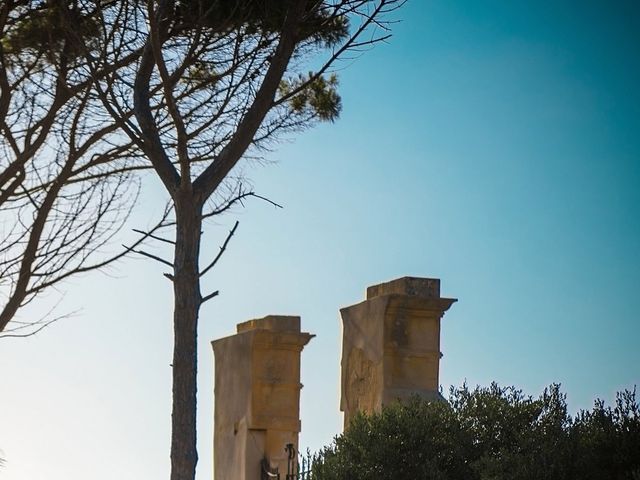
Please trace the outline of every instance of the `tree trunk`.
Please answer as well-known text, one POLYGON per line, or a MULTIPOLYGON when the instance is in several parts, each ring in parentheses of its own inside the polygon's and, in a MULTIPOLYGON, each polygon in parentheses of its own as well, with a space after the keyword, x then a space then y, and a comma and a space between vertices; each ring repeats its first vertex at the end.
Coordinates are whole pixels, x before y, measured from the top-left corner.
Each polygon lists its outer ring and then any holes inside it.
POLYGON ((172 429, 171 452, 171 480, 194 480, 197 460, 196 440, 197 344, 197 335, 198 317, 201 300, 198 263, 202 221, 202 207, 189 192, 184 194, 178 193, 175 199, 176 229, 176 242, 174 254, 174 334, 173 379, 172 429))

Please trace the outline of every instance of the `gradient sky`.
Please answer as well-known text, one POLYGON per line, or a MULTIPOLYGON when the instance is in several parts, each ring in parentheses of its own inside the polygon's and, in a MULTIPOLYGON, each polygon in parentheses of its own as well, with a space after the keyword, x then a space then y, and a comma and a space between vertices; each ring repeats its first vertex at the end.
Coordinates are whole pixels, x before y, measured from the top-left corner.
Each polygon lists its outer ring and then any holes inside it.
MULTIPOLYGON (((441 278, 443 295, 460 299, 443 318, 441 385, 511 383, 536 396, 549 383, 561 382, 572 411, 590 407, 597 396, 610 402, 617 390, 640 384, 640 331, 638 310, 640 270, 640 2, 427 1, 413 0, 400 12, 393 39, 340 70, 344 110, 340 121, 299 134, 267 157, 274 165, 243 165, 257 192, 285 206, 281 211, 257 200, 210 225, 204 239, 203 258, 212 258, 236 218, 241 224, 221 263, 206 279, 204 291, 220 289, 222 295, 202 308, 200 336, 198 480, 210 480, 212 469, 213 358, 209 341, 233 333, 236 323, 268 314, 302 315, 303 329, 317 335, 303 352, 302 446, 317 450, 340 431, 339 394, 340 308, 363 300, 366 286, 406 275, 441 278)), ((109 275, 90 275, 67 283, 63 311, 82 310, 28 340, 0 340, 0 446, 7 460, 1 480, 135 480, 168 477, 169 458, 171 330, 171 290, 161 267, 145 259, 130 259, 109 270, 109 275)), ((146 227, 161 210, 158 191, 151 189, 145 195, 133 227, 146 227)), ((44 303, 23 315, 37 315, 44 303)))

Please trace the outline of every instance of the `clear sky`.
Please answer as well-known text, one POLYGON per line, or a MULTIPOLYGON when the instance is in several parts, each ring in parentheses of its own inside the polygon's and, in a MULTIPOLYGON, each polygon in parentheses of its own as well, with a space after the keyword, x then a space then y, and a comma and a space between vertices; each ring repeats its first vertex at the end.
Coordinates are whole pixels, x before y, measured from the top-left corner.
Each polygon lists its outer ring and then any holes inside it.
MULTIPOLYGON (((205 280, 205 290, 221 289, 221 296, 202 308, 200 338, 198 480, 210 480, 212 469, 213 360, 209 341, 233 333, 236 323, 268 314, 302 315, 303 329, 317 335, 303 352, 302 446, 318 449, 340 431, 339 394, 340 308, 363 300, 366 286, 406 275, 442 278, 442 295, 460 298, 443 319, 441 385, 510 383, 535 396, 551 382, 561 382, 572 410, 590 407, 597 396, 610 402, 616 390, 640 384, 640 332, 638 309, 640 272, 640 3, 633 1, 412 1, 399 13, 393 41, 375 49, 340 71, 344 109, 341 120, 298 135, 267 157, 275 164, 243 166, 258 192, 285 206, 281 211, 256 200, 208 227, 203 246, 203 258, 212 258, 236 218, 241 224, 218 269, 205 280)), ((169 476, 171 290, 160 266, 144 259, 130 259, 109 270, 109 275, 91 275, 69 282, 62 309, 82 311, 27 340, 0 340, 0 446, 7 461, 0 478, 11 480, 135 480, 169 476)), ((144 228, 161 209, 156 192, 148 190, 133 227, 144 228)))

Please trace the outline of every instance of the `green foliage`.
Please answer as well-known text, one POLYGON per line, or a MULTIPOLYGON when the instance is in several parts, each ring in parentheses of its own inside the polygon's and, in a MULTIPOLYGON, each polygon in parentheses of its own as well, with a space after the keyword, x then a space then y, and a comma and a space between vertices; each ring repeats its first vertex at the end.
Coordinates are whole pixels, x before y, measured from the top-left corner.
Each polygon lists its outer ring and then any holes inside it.
POLYGON ((370 416, 359 415, 354 418, 347 432, 335 439, 335 444, 324 449, 313 464, 313 478, 318 480, 349 479, 354 480, 396 478, 422 478, 445 479, 448 471, 464 474, 460 444, 456 440, 461 432, 448 430, 454 423, 454 411, 444 402, 428 404, 417 399, 413 399, 402 407, 395 405, 385 409, 381 414, 370 416))
POLYGON ((4 52, 10 55, 17 55, 23 53, 30 53, 38 56, 43 55, 53 64, 62 54, 69 61, 81 56, 99 33, 99 24, 95 17, 81 9, 76 2, 71 2, 59 0, 51 0, 47 2, 29 2, 23 13, 2 39, 2 45, 4 52))
POLYGON ((468 389, 466 385, 458 389, 452 388, 447 402, 428 402, 415 397, 406 403, 390 405, 379 414, 356 416, 347 430, 315 457, 312 480, 371 480, 400 479, 450 480, 530 480, 597 479, 638 480, 640 476, 640 413, 634 390, 619 393, 615 407, 611 409, 598 400, 591 412, 580 412, 573 420, 567 411, 566 398, 557 385, 548 387, 539 398, 535 399, 512 387, 504 388, 494 384, 487 388, 468 389))
MULTIPOLYGON (((3 50, 9 54, 28 53, 45 56, 52 64, 62 53, 70 59, 80 57, 99 33, 100 24, 95 11, 88 11, 78 0, 25 1, 23 13, 2 40, 3 50)), ((180 35, 195 28, 206 28, 223 35, 232 30, 243 29, 245 34, 269 34, 281 31, 290 2, 281 0, 177 0, 172 15, 174 25, 173 34, 180 35)), ((333 46, 349 36, 349 26, 347 17, 335 15, 327 3, 312 1, 309 5, 299 32, 300 38, 311 40, 326 47, 333 46)), ((144 5, 140 0, 132 0, 134 4, 144 5)))
MULTIPOLYGON (((244 27, 248 28, 247 33, 270 33, 280 31, 284 23, 287 11, 292 2, 283 0, 177 0, 175 14, 177 22, 185 26, 207 27, 215 31, 223 32, 244 27)), ((327 46, 334 45, 348 36, 348 22, 346 17, 335 17, 327 1, 309 1, 305 17, 300 34, 302 38, 310 38, 327 46)))
POLYGON ((341 98, 337 92, 338 82, 337 75, 332 74, 327 78, 321 75, 314 78, 314 74, 311 72, 307 75, 302 75, 294 79, 282 80, 279 87, 279 95, 282 97, 289 97, 288 101, 292 112, 296 114, 305 114, 316 117, 325 121, 334 121, 338 117, 341 110, 341 98))
POLYGON ((597 400, 592 411, 581 412, 577 415, 573 427, 573 433, 576 451, 576 456, 583 474, 581 478, 588 480, 605 478, 620 479, 640 479, 640 411, 634 392, 625 391, 617 394, 616 402, 614 407, 607 407, 602 401, 597 400), (629 473, 634 472, 635 476, 629 473))
POLYGON ((209 87, 215 86, 220 76, 215 69, 203 62, 197 62, 188 69, 182 80, 193 85, 205 85, 209 87))

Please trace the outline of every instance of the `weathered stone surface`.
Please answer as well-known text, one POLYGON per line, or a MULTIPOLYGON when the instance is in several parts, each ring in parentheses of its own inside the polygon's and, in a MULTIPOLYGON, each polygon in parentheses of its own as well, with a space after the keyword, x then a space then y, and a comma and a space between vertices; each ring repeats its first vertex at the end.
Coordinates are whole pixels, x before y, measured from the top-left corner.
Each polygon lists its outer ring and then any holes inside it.
POLYGON ((440 279, 413 277, 403 277, 391 281, 371 286, 367 288, 367 299, 371 299, 378 296, 394 294, 412 296, 416 296, 424 298, 440 298, 440 279))
POLYGON ((284 316, 270 315, 262 318, 250 320, 237 325, 237 333, 241 333, 245 331, 260 329, 264 330, 300 332, 301 330, 300 316, 284 316))
POLYGON ((343 324, 343 333, 341 397, 341 409, 344 413, 345 427, 357 411, 372 412, 380 411, 383 405, 415 394, 428 398, 439 398, 440 322, 443 315, 457 299, 440 298, 440 283, 438 279, 406 277, 367 288, 367 301, 341 309, 343 324))
POLYGON ((301 428, 299 417, 300 377, 300 354, 303 348, 314 335, 300 331, 300 317, 282 316, 268 316, 239 324, 235 335, 217 340, 212 342, 215 358, 214 464, 214 479, 219 480, 260 480, 261 461, 266 457, 272 469, 279 469, 281 475, 286 474, 287 466, 285 447, 289 442, 298 448, 298 434, 301 428))

